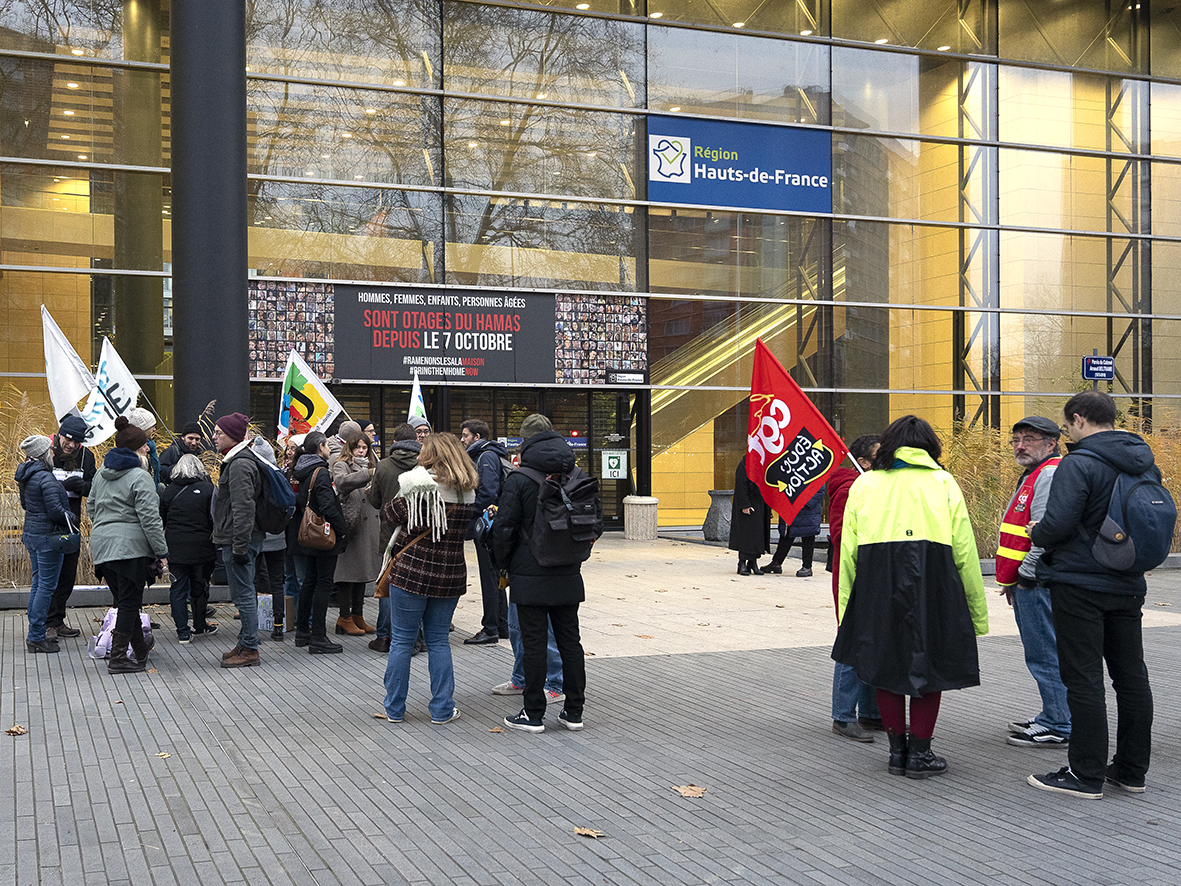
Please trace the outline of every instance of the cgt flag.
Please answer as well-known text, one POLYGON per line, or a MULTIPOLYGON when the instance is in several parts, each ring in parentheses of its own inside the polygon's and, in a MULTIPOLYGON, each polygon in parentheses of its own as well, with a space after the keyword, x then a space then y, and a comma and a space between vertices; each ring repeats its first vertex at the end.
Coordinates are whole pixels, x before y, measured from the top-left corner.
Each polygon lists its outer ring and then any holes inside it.
POLYGON ((749 478, 758 484, 765 500, 789 525, 797 513, 821 488, 829 472, 840 463, 848 451, 842 439, 828 423, 762 341, 758 339, 752 376, 746 464, 749 478))
POLYGON ((278 427, 278 440, 283 441, 290 435, 304 434, 327 427, 335 417, 344 411, 341 405, 298 353, 292 349, 288 358, 281 391, 281 402, 278 427))

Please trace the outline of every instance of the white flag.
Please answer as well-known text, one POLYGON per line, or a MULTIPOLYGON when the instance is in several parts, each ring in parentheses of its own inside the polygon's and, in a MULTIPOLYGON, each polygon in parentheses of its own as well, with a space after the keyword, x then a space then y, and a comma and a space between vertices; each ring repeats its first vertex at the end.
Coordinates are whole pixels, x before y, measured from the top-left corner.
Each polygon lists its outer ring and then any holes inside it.
POLYGON ((46 308, 42 304, 43 337, 47 382, 56 417, 59 421, 72 411, 76 411, 78 402, 95 388, 95 381, 86 364, 79 356, 46 308))
POLYGON ((89 426, 84 445, 89 447, 105 441, 115 433, 114 421, 117 417, 126 413, 136 405, 140 392, 140 387, 108 338, 104 338, 97 372, 95 377, 96 385, 85 406, 82 416, 89 426))
POLYGON ((427 418, 425 406, 417 371, 414 374, 413 385, 410 400, 410 405, 408 419, 418 416, 423 418, 427 418))

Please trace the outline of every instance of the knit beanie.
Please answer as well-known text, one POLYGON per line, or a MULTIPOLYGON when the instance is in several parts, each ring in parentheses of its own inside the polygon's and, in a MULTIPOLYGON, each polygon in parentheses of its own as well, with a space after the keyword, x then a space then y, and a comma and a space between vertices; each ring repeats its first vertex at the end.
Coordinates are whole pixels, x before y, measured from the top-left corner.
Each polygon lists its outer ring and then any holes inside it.
POLYGON ((360 424, 351 420, 343 422, 338 430, 337 434, 342 440, 346 439, 351 432, 361 433, 361 428, 360 424))
POLYGON ((35 459, 40 459, 50 450, 51 442, 48 437, 40 435, 32 435, 27 437, 21 442, 20 447, 27 457, 35 459))
POLYGON ((63 419, 59 428, 59 436, 69 439, 76 442, 84 442, 88 429, 88 424, 79 416, 71 415, 63 419))
POLYGON ((236 443, 242 442, 246 436, 249 421, 248 417, 240 413, 233 413, 217 419, 215 424, 227 436, 236 443))
POLYGON ((416 429, 422 426, 431 427, 429 421, 425 418, 421 416, 414 416, 409 418, 407 423, 412 427, 416 429))
POLYGON ((115 418, 115 443, 116 447, 133 450, 137 450, 147 443, 148 438, 144 430, 129 421, 128 416, 122 415, 115 418))
POLYGON ((546 416, 539 414, 532 414, 523 419, 520 429, 520 435, 525 441, 531 437, 546 431, 553 431, 554 428, 551 422, 546 416))
POLYGON ((135 407, 126 414, 131 423, 145 432, 157 425, 156 417, 148 410, 141 407, 135 407))
POLYGON ((192 434, 202 435, 202 431, 199 422, 187 422, 182 429, 181 436, 192 434))

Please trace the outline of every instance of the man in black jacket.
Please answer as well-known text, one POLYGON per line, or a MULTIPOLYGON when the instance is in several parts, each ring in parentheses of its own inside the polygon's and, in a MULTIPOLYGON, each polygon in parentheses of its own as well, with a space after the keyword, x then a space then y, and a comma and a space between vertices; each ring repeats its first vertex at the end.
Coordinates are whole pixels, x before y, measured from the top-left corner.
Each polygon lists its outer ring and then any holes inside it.
MULTIPOLYGON (((524 650, 524 706, 520 713, 504 719, 505 726, 533 733, 544 732, 548 626, 552 627, 562 661, 565 702, 558 721, 569 730, 582 730, 585 683, 585 661, 579 633, 578 609, 585 596, 580 563, 543 568, 532 555, 528 540, 532 532, 540 485, 521 471, 514 471, 505 479, 492 532, 496 562, 507 566, 512 603, 516 603, 524 650)), ((574 452, 545 416, 533 413, 522 422, 520 434, 524 441, 520 451, 520 466, 548 474, 566 474, 575 468, 574 452)))
MULTIPOLYGON (((497 504, 501 489, 502 460, 507 454, 505 447, 497 441, 489 439, 490 431, 486 423, 475 418, 463 422, 460 440, 475 463, 479 481, 475 501, 476 516, 469 528, 467 539, 474 539, 476 523, 488 507, 497 504)), ((476 553, 481 585, 483 613, 481 630, 475 635, 464 640, 466 645, 482 645, 495 644, 501 639, 509 640, 507 593, 500 586, 498 570, 493 566, 490 553, 484 546, 476 544, 476 553)))
POLYGON ((1102 567, 1092 555, 1091 544, 1106 515, 1112 490, 1120 471, 1137 474, 1155 467, 1152 451, 1140 436, 1114 428, 1116 406, 1110 395, 1090 390, 1073 397, 1065 405, 1066 431, 1074 445, 1054 475, 1044 516, 1029 528, 1032 544, 1045 549, 1036 569, 1038 583, 1050 589, 1061 676, 1066 687, 1072 725, 1067 768, 1042 776, 1031 775, 1027 781, 1035 787, 1088 799, 1101 799, 1104 781, 1127 792, 1143 793, 1150 755, 1153 700, 1143 656, 1141 621, 1146 584, 1143 573, 1119 572, 1102 567), (1116 693, 1118 725, 1114 760, 1107 763, 1108 730, 1103 667, 1105 659, 1116 693), (1100 459, 1081 454, 1081 449, 1100 455, 1100 459))
POLYGON ((171 474, 180 458, 185 454, 193 454, 199 456, 210 448, 204 444, 200 426, 197 422, 189 422, 183 426, 182 432, 164 452, 160 454, 159 460, 160 466, 160 482, 165 485, 171 483, 171 474))
MULTIPOLYGON (((63 420, 53 441, 52 451, 54 474, 66 489, 70 509, 75 527, 81 528, 81 511, 82 499, 89 495, 96 468, 94 454, 82 444, 88 429, 85 421, 79 416, 70 415, 63 420)), ((51 598, 46 623, 47 637, 71 638, 80 636, 81 631, 65 624, 64 620, 69 599, 75 584, 80 552, 65 554, 56 587, 51 598)))

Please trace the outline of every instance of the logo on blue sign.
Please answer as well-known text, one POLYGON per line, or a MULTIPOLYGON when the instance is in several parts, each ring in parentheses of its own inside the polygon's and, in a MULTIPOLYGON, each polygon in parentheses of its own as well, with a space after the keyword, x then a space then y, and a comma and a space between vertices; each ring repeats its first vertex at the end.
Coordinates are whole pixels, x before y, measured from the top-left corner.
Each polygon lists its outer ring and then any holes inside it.
POLYGON ((692 139, 679 136, 660 136, 649 136, 649 144, 652 157, 650 168, 650 178, 657 181, 685 183, 691 183, 691 168, 689 162, 692 149, 692 139))

